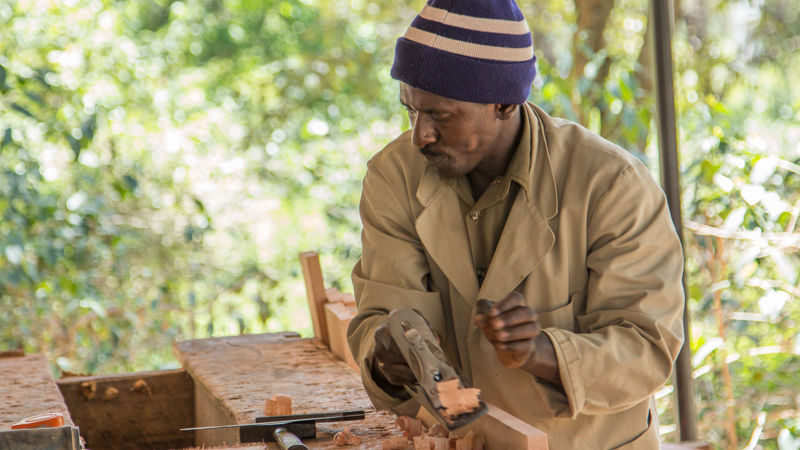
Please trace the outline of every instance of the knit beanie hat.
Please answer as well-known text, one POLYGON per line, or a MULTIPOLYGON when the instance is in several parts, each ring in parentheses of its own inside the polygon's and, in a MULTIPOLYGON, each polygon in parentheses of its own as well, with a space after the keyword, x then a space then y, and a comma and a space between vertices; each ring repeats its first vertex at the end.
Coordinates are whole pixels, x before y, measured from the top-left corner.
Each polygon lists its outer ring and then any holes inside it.
POLYGON ((527 100, 536 71, 531 34, 522 14, 514 0, 428 0, 427 4, 411 24, 405 35, 397 40, 394 63, 391 70, 392 77, 409 85, 445 97, 462 101, 487 104, 522 104, 527 100))

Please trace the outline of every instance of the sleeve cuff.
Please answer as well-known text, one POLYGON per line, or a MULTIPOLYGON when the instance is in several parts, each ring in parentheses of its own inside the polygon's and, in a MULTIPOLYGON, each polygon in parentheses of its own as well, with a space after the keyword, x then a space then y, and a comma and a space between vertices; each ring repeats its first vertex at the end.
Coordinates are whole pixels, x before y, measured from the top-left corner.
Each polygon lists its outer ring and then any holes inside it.
MULTIPOLYGON (((564 330, 556 328, 549 328, 542 331, 551 339, 554 347, 561 380, 568 406, 568 410, 560 411, 557 404, 550 404, 551 408, 556 412, 557 417, 568 417, 574 419, 580 414, 585 404, 585 391, 582 383, 574 375, 579 372, 574 367, 578 362, 578 355, 575 347, 569 338, 570 333, 564 330)), ((545 396, 549 402, 559 401, 548 391, 545 396)), ((563 398, 563 394, 559 393, 559 397, 563 398)), ((552 391, 553 389, 548 388, 545 390, 552 391)))

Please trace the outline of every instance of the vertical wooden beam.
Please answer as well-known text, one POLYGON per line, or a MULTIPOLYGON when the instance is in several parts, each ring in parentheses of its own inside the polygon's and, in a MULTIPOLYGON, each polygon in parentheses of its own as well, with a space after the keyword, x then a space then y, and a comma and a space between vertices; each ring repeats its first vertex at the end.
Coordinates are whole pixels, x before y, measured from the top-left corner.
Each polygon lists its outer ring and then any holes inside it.
POLYGON ((312 321, 315 337, 321 340, 326 346, 330 346, 324 306, 327 300, 321 268, 317 252, 304 252, 299 254, 299 258, 301 263, 312 321))
MULTIPOLYGON (((655 63, 657 118, 662 186, 666 195, 672 220, 679 238, 683 243, 682 226, 680 175, 680 168, 678 158, 676 121, 671 42, 673 13, 672 8, 672 0, 651 0, 651 14, 655 63)), ((697 429, 692 384, 690 338, 690 317, 688 313, 688 293, 684 277, 684 343, 676 361, 675 380, 678 402, 680 436, 683 441, 693 441, 697 439, 697 429)))

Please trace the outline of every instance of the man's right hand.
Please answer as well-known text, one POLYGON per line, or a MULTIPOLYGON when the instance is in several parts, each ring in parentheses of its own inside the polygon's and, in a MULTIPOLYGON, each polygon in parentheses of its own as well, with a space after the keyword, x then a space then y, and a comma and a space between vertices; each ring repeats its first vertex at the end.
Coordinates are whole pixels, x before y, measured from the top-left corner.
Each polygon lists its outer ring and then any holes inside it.
POLYGON ((415 383, 416 379, 412 371, 408 365, 399 348, 391 335, 388 324, 384 324, 377 329, 375 333, 375 349, 373 357, 372 372, 374 380, 381 388, 390 393, 399 390, 403 386, 415 383))

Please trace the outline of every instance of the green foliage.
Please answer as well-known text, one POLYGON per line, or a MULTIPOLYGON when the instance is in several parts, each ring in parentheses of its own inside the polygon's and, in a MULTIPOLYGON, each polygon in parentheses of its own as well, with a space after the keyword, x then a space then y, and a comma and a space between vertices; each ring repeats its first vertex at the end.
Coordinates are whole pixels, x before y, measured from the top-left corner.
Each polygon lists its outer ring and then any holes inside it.
MULTIPOLYGON (((366 159, 408 125, 388 73, 395 42, 424 1, 222 0, 72 0, 60 2, 11 1, 0 4, 0 346, 44 353, 62 370, 105 372, 138 370, 175 366, 169 347, 175 339, 290 329, 311 333, 297 252, 319 250, 328 283, 350 291, 349 271, 360 252, 358 201, 366 159)), ((800 438, 797 398, 799 340, 797 220, 800 215, 798 129, 800 91, 790 68, 800 66, 800 14, 792 1, 682 0, 676 14, 674 54, 684 192, 685 242, 701 438, 732 449, 731 430, 742 448, 760 428, 756 441, 765 448, 795 449, 800 438)), ((531 99, 553 114, 575 120, 635 153, 657 173, 652 66, 648 49, 647 0, 618 0, 600 29, 582 28, 579 15, 586 1, 538 0, 520 4, 534 33, 539 72, 531 99), (599 33, 604 46, 592 47, 599 33)), ((667 388, 658 393, 661 429, 667 439, 675 439, 674 403, 667 388)))

